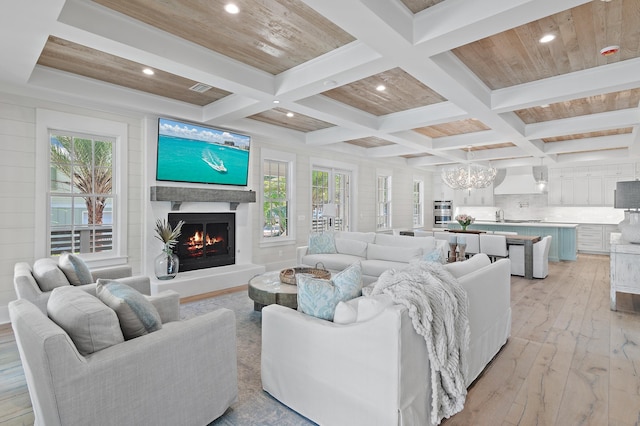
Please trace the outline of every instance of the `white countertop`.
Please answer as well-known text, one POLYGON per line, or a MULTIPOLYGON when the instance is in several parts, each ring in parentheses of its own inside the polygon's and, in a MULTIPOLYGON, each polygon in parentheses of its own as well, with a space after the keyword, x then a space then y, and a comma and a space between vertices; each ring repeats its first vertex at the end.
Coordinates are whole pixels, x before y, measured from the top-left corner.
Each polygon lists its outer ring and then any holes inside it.
MULTIPOLYGON (((568 223, 546 222, 507 222, 485 221, 479 220, 472 223, 475 225, 484 225, 482 224, 491 225, 509 226, 518 227, 546 227, 569 228, 576 228, 580 225, 576 223, 568 223)), ((447 222, 449 224, 458 224, 456 220, 447 222)))

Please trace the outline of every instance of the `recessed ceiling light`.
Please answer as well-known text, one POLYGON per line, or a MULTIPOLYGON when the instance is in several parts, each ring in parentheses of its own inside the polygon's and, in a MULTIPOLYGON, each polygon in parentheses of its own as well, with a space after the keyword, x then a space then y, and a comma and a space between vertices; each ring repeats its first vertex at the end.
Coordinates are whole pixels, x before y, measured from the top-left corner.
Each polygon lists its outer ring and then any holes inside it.
POLYGON ((231 14, 235 14, 239 13, 239 9, 238 6, 232 3, 228 3, 230 4, 225 5, 224 10, 225 8, 225 11, 231 14))
POLYGON ((557 37, 553 34, 547 34, 540 38, 539 41, 541 43, 547 43, 555 39, 557 37))
POLYGON ((153 70, 149 68, 145 68, 144 70, 143 68, 143 73, 147 75, 154 75, 154 71, 153 70))
POLYGON ((323 82, 324 86, 331 87, 338 85, 336 84, 338 83, 334 80, 326 80, 323 82))
POLYGON ((287 112, 286 116, 290 118, 293 117, 294 117, 294 113, 290 112, 287 112))
POLYGON ((378 85, 376 88, 377 91, 382 91, 386 90, 386 87, 385 86, 381 84, 382 85, 378 85))
POLYGON ((278 104, 281 102, 278 100, 274 100, 273 102, 274 104, 278 104))
POLYGON ((600 54, 603 56, 609 56, 614 54, 618 52, 620 48, 620 46, 616 45, 611 45, 613 46, 608 46, 600 50, 600 54))
POLYGON ((539 106, 542 108, 548 108, 549 106, 549 104, 543 104, 539 106))

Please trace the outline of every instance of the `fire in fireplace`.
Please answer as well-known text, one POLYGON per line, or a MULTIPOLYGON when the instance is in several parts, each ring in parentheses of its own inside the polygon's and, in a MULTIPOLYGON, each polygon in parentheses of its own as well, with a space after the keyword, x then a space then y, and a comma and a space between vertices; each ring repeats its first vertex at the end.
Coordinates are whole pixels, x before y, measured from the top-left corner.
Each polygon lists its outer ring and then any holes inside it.
POLYGON ((180 272, 192 270, 235 264, 235 213, 169 213, 168 218, 169 223, 174 226, 181 220, 185 221, 175 251, 180 260, 180 272))

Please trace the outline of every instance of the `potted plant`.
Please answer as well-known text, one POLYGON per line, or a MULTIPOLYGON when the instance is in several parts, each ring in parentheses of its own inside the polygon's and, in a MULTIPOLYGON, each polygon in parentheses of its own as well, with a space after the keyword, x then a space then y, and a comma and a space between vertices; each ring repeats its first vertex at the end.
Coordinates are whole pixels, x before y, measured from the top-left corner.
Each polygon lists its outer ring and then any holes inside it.
POLYGON ((161 280, 173 279, 177 275, 179 268, 179 259, 173 250, 178 241, 178 238, 181 234, 181 229, 185 221, 181 221, 174 227, 166 220, 162 219, 158 219, 155 226, 156 238, 163 242, 164 246, 161 254, 156 257, 154 267, 156 277, 161 280))

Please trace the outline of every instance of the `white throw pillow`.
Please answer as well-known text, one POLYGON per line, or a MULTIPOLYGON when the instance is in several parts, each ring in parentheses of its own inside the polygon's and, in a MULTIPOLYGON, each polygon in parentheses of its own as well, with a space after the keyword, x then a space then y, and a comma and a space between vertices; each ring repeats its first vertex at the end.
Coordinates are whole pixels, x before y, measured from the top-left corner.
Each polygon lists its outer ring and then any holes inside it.
POLYGON ((417 237, 398 235, 376 234, 375 244, 398 247, 422 248, 426 253, 436 248, 436 241, 434 237, 426 236, 428 237, 417 237))
POLYGON ((116 344, 125 342, 116 313, 97 298, 77 287, 68 285, 53 290, 47 304, 47 315, 68 334, 79 352, 83 355, 88 355, 116 344))
POLYGON ((367 253, 367 259, 372 260, 382 260, 408 263, 412 260, 419 258, 422 253, 422 248, 388 246, 376 244, 368 244, 367 253))
POLYGON ((341 324, 348 324, 353 323, 357 321, 357 314, 358 302, 359 298, 355 298, 347 301, 340 301, 336 307, 334 315, 334 323, 341 324))
POLYGON ((337 231, 335 234, 336 238, 340 238, 347 239, 362 241, 366 243, 374 243, 376 236, 376 232, 365 232, 343 231, 337 231))
POLYGON ((89 284, 94 282, 93 277, 87 264, 79 257, 70 253, 63 253, 58 260, 58 265, 72 285, 80 285, 89 284))
POLYGON ((351 239, 339 238, 335 238, 335 246, 338 253, 352 255, 361 257, 366 258, 367 248, 367 242, 351 239))
POLYGON ((357 318, 357 322, 366 321, 378 315, 388 307, 394 304, 393 299, 388 294, 381 294, 373 296, 358 298, 357 318))
POLYGON ((70 285, 69 281, 54 259, 50 258, 42 258, 35 261, 32 270, 32 274, 40 289, 44 292, 52 291, 54 289, 58 287, 70 285))

